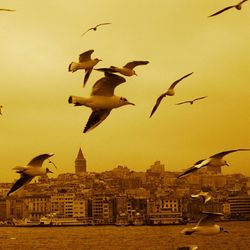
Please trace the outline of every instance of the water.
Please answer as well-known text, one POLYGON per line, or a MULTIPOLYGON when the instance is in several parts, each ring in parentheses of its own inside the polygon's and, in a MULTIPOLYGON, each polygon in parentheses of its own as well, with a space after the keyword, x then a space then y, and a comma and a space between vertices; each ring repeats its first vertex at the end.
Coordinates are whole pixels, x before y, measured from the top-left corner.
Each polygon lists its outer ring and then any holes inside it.
POLYGON ((250 249, 250 222, 245 222, 220 222, 219 224, 230 233, 221 233, 217 235, 209 236, 196 235, 186 236, 179 233, 185 227, 193 226, 191 224, 187 225, 169 226, 140 226, 136 227, 96 226, 74 227, 47 227, 43 228, 39 227, 31 228, 5 227, 0 227, 0 250, 13 249, 41 249, 72 249, 76 250, 81 249, 100 249, 104 250, 109 249, 124 249, 129 250, 160 249, 175 250, 178 246, 193 245, 198 245, 200 250, 210 249, 219 250, 245 250, 250 249))

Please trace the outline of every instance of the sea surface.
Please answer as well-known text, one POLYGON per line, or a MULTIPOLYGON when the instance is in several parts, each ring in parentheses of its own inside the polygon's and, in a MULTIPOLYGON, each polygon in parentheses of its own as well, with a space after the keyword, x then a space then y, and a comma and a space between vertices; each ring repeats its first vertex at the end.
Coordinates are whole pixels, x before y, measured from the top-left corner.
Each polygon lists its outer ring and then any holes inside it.
POLYGON ((191 227, 195 224, 168 226, 130 226, 126 227, 108 226, 57 227, 35 227, 31 228, 27 227, 0 227, 0 249, 23 249, 27 250, 34 249, 76 249, 100 249, 104 250, 109 249, 115 250, 116 249, 134 249, 138 250, 151 249, 161 249, 174 250, 181 246, 194 245, 198 245, 199 250, 211 249, 216 250, 246 250, 250 249, 250 221, 219 222, 217 223, 230 233, 221 233, 217 235, 208 236, 196 235, 183 235, 179 232, 186 227, 191 227))

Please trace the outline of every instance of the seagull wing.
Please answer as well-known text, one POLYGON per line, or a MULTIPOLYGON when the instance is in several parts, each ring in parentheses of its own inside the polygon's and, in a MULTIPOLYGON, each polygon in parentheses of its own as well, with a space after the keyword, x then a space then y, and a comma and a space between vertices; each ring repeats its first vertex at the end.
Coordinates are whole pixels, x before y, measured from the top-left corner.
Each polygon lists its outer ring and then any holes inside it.
POLYGON ((91 69, 87 69, 85 70, 85 74, 83 84, 83 88, 85 86, 93 69, 92 67, 91 69))
POLYGON ((93 86, 91 95, 112 96, 114 95, 114 91, 115 87, 126 81, 126 79, 120 76, 113 74, 105 72, 105 77, 102 78, 97 81, 93 86))
POLYGON ((111 109, 103 109, 99 110, 94 110, 91 114, 85 127, 83 132, 86 133, 86 132, 91 130, 98 126, 101 122, 105 120, 110 113, 111 111, 111 109))
POLYGON ((0 8, 0 11, 16 11, 12 9, 3 8, 0 8))
POLYGON ((205 226, 214 225, 215 223, 215 219, 216 219, 222 216, 223 215, 222 213, 206 212, 200 212, 205 215, 200 219, 196 226, 205 226))
POLYGON ((79 62, 83 62, 91 60, 91 54, 95 51, 93 50, 89 50, 79 55, 79 62))
POLYGON ((40 155, 39 155, 32 159, 27 165, 27 166, 40 167, 41 167, 44 161, 45 160, 54 155, 55 154, 42 154, 40 155))
POLYGON ((88 29, 83 33, 82 32, 81 37, 85 35, 88 31, 95 29, 93 27, 88 29))
POLYGON ((20 188, 31 181, 33 178, 33 177, 26 174, 22 173, 21 176, 14 184, 11 188, 9 192, 8 191, 7 196, 20 188))
POLYGON ((99 24, 98 24, 94 27, 96 28, 102 25, 107 25, 112 23, 101 23, 99 24))
POLYGON ((149 61, 133 61, 128 63, 123 67, 126 68, 133 69, 135 67, 139 65, 145 65, 149 63, 149 61))
POLYGON ((180 178, 189 174, 198 170, 200 168, 195 167, 197 166, 193 166, 187 169, 176 178, 180 178))
POLYGON ((203 96, 201 97, 200 97, 193 99, 193 101, 200 100, 206 98, 208 96, 203 96))
POLYGON ((182 80, 192 74, 194 73, 192 72, 188 74, 177 80, 173 83, 171 85, 169 88, 170 89, 174 89, 175 86, 182 80))
POLYGON ((150 117, 152 116, 157 109, 160 104, 162 100, 166 95, 166 93, 164 93, 158 97, 156 101, 156 103, 153 108, 151 112, 150 117))
POLYGON ((191 101, 185 101, 183 102, 178 103, 175 105, 179 105, 187 103, 191 103, 191 101))
POLYGON ((117 71, 111 68, 97 68, 99 69, 95 69, 95 70, 104 72, 105 73, 113 73, 117 71))
POLYGON ((249 151, 250 149, 236 149, 234 150, 230 150, 221 152, 214 155, 210 156, 210 158, 222 158, 226 155, 230 153, 232 153, 238 151, 249 151))
POLYGON ((225 11, 235 7, 234 4, 233 6, 229 6, 213 14, 207 17, 212 17, 217 15, 225 11))

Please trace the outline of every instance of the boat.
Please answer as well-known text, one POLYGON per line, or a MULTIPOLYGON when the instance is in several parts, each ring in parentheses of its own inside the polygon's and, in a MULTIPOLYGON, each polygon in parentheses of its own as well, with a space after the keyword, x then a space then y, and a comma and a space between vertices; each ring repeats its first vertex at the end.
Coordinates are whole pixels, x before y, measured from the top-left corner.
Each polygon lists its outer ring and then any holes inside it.
POLYGON ((115 224, 117 226, 128 226, 129 224, 128 217, 125 213, 121 213, 117 216, 115 224))
POLYGON ((24 219, 18 219, 20 220, 13 219, 14 226, 17 227, 30 227, 37 226, 39 225, 39 221, 33 221, 27 218, 22 218, 24 219))

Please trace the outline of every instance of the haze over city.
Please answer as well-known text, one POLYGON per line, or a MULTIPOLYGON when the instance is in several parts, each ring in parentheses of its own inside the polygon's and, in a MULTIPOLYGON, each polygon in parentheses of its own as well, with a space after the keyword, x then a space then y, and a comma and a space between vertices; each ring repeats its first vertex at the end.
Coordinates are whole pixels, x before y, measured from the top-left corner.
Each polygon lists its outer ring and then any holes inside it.
MULTIPOLYGON (((59 168, 53 170, 55 176, 61 173, 74 172, 74 161, 80 146, 87 161, 89 171, 99 172, 112 169, 118 165, 124 165, 135 171, 144 171, 158 159, 164 164, 167 171, 180 171, 191 166, 197 161, 222 151, 241 148, 250 148, 250 90, 249 86, 250 72, 250 10, 249 2, 245 3, 240 11, 232 9, 217 16, 208 18, 211 14, 236 1, 191 0, 187 1, 163 1, 159 0, 152 2, 127 0, 126 2, 110 0, 104 1, 93 0, 85 1, 45 0, 38 3, 30 0, 1 1, 1 6, 17 11, 0 13, 0 66, 1 82, 0 103, 3 107, 0 118, 1 154, 0 182, 12 182, 18 175, 11 169, 15 166, 27 164, 34 156, 44 153, 55 153, 52 159, 59 168), (107 119, 95 129, 85 134, 83 129, 91 112, 90 108, 69 106, 68 99, 69 95, 88 96, 94 84, 104 73, 93 70, 85 87, 82 87, 84 73, 80 70, 74 73, 68 72, 68 66, 73 61, 77 61, 80 54, 90 49, 94 50, 92 57, 102 58, 97 67, 122 66, 131 61, 138 60, 149 61, 149 64, 136 67, 137 76, 127 77, 126 82, 115 88, 115 94, 128 98, 136 106, 126 106, 113 110, 107 119), (191 72, 195 72, 176 86, 176 94, 163 99, 154 116, 148 119, 157 98, 176 80, 191 72), (193 104, 174 105, 180 102, 193 99, 201 96, 208 97, 193 104), (108 22, 112 24, 100 27, 95 31, 91 30, 81 37, 87 29, 103 22, 108 22)), ((222 169, 223 173, 241 173, 250 177, 250 153, 246 151, 233 153, 225 156, 229 164, 222 169)), ((46 162, 45 165, 54 168, 46 162)))

